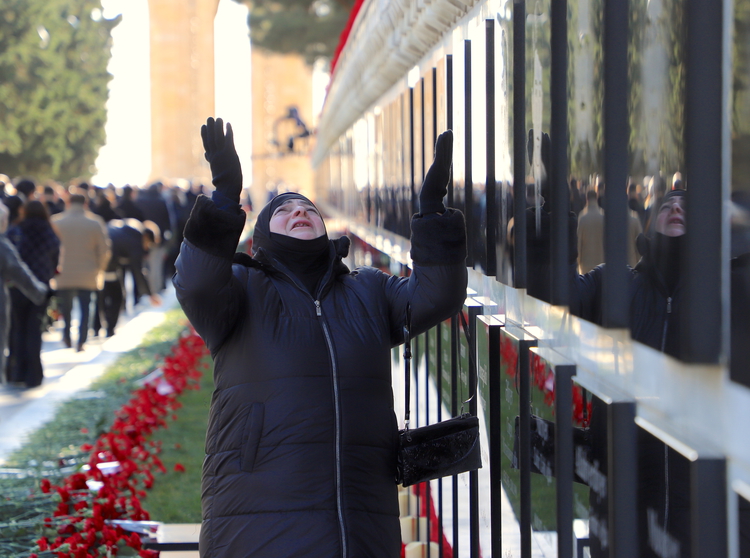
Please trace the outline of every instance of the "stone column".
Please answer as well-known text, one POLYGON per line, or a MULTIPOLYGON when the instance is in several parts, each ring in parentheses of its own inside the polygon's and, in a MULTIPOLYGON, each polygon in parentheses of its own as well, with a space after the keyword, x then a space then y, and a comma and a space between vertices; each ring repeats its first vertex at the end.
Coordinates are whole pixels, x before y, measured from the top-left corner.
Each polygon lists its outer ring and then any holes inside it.
POLYGON ((314 143, 314 137, 294 138, 293 150, 288 147, 289 138, 297 134, 302 129, 290 118, 286 118, 291 107, 295 107, 309 130, 313 133, 312 94, 312 68, 306 65, 301 56, 276 54, 253 46, 252 53, 253 149, 252 195, 255 207, 258 211, 267 201, 269 193, 276 189, 298 191, 314 200, 313 183, 313 174, 310 163, 310 153, 314 143))
MULTIPOLYGON (((148 0, 150 17, 151 78, 152 159, 151 180, 181 178, 210 180, 209 169, 203 158, 203 150, 200 138, 200 127, 208 116, 214 116, 214 20, 220 0, 148 0)), ((133 83, 134 88, 143 84, 133 83)))

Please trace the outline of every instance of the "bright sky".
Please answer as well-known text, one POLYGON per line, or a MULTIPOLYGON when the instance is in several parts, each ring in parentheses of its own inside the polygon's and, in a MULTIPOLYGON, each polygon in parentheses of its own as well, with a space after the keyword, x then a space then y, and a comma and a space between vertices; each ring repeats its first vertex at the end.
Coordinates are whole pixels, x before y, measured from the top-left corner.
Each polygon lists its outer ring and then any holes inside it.
MULTIPOLYGON (((102 0, 105 17, 110 18, 122 13, 122 21, 113 31, 112 57, 108 69, 114 77, 110 83, 110 96, 107 104, 106 143, 100 150, 96 163, 98 174, 93 177, 93 183, 102 186, 111 182, 116 186, 127 184, 144 185, 149 176, 151 165, 151 142, 149 52, 149 20, 147 0, 102 0)), ((232 123, 235 133, 235 141, 245 175, 251 177, 251 154, 250 53, 249 31, 247 24, 247 8, 231 0, 221 0, 215 22, 216 92, 216 115, 232 123), (231 61, 231 67, 220 62, 231 61)))

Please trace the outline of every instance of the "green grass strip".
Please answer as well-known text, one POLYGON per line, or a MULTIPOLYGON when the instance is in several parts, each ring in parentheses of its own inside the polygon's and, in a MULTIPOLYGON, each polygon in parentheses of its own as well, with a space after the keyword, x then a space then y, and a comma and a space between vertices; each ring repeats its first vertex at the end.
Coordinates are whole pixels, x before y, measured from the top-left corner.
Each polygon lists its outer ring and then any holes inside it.
MULTIPOLYGON (((9 456, 2 468, 28 471, 26 478, 0 478, 0 557, 26 556, 36 548, 33 542, 41 533, 42 518, 51 515, 50 498, 40 498, 39 481, 45 476, 55 483, 76 470, 88 460, 88 454, 80 451, 82 444, 91 444, 103 433, 108 431, 114 419, 114 415, 130 398, 133 391, 139 387, 136 382, 161 365, 180 335, 189 325, 180 308, 167 312, 163 323, 147 333, 141 345, 117 358, 89 388, 63 403, 55 410, 54 418, 31 434, 22 446, 9 456)), ((156 473, 153 489, 148 492, 144 506, 150 513, 152 520, 167 523, 200 523, 200 477, 209 404, 213 387, 212 369, 202 369, 201 390, 186 390, 179 399, 182 406, 167 429, 160 429, 153 439, 163 447, 160 457, 167 468, 167 474, 156 473), (185 468, 183 473, 174 469, 178 463, 185 468)))

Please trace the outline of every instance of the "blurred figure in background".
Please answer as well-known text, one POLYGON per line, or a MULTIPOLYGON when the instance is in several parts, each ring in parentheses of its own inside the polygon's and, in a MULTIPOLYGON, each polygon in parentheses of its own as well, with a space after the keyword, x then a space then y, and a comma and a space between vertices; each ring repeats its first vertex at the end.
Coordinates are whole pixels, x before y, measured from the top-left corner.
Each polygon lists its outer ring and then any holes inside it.
POLYGON ((110 256, 110 245, 105 223, 101 218, 86 209, 87 198, 81 194, 74 194, 70 196, 68 209, 52 218, 53 227, 61 241, 60 273, 55 278, 57 293, 64 322, 63 342, 66 347, 72 347, 71 335, 70 331, 71 327, 73 300, 78 300, 81 316, 76 349, 82 351, 88 336, 91 295, 99 289, 99 283, 110 256))
POLYGON ((120 219, 128 219, 133 218, 143 222, 145 219, 144 215, 140 208, 138 208, 134 201, 135 195, 135 190, 129 184, 123 187, 121 196, 118 200, 114 209, 120 219))
POLYGON ((159 293, 165 288, 164 269, 166 257, 166 245, 172 237, 171 221, 168 206, 163 194, 163 185, 160 181, 150 185, 147 190, 141 190, 136 201, 136 205, 143 213, 144 219, 154 222, 159 228, 161 235, 161 241, 152 247, 148 258, 149 278, 149 285, 152 293, 159 293))
MULTIPOLYGON (((11 381, 22 382, 28 387, 35 387, 41 384, 43 379, 43 369, 41 357, 43 322, 46 316, 48 299, 38 303, 14 285, 10 290, 12 304, 9 343, 8 374, 11 381)), ((32 200, 25 204, 25 217, 16 225, 17 233, 14 241, 20 257, 38 280, 44 284, 47 291, 56 270, 60 251, 60 241, 51 226, 49 217, 44 202, 32 200)))
POLYGON ((109 221, 107 228, 111 246, 111 256, 104 275, 104 285, 98 296, 98 311, 101 322, 106 328, 106 336, 110 337, 114 335, 116 325, 124 305, 125 290, 124 273, 126 268, 133 272, 135 282, 139 292, 150 296, 152 305, 159 305, 161 301, 157 294, 152 294, 147 280, 143 273, 144 260, 152 246, 158 243, 159 228, 153 223, 148 221, 142 223, 135 219, 109 221))
MULTIPOLYGON (((36 278, 29 268, 24 264, 15 248, 6 235, 9 213, 8 208, 0 202, 0 371, 6 372, 6 362, 5 349, 7 344, 11 302, 7 284, 11 283, 35 304, 41 304, 46 300, 48 288, 36 278)), ((14 377, 13 381, 17 382, 20 380, 14 377)))
POLYGON ((604 261, 604 214, 598 203, 598 196, 595 188, 590 188, 586 194, 586 205, 578 218, 578 265, 579 273, 586 273, 604 261))

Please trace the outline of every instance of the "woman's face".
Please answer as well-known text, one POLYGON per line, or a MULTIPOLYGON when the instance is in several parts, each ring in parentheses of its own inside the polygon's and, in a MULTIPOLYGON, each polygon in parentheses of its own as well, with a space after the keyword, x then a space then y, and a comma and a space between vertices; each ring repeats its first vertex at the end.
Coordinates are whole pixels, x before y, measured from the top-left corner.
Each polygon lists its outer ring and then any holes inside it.
POLYGON ((303 199, 290 199, 279 206, 273 213, 270 220, 270 232, 305 240, 315 239, 325 234, 326 230, 321 216, 316 208, 309 202, 303 199))
POLYGON ((668 200, 660 207, 655 226, 656 231, 666 236, 675 237, 683 235, 686 231, 685 212, 685 200, 684 196, 675 196, 668 200))

